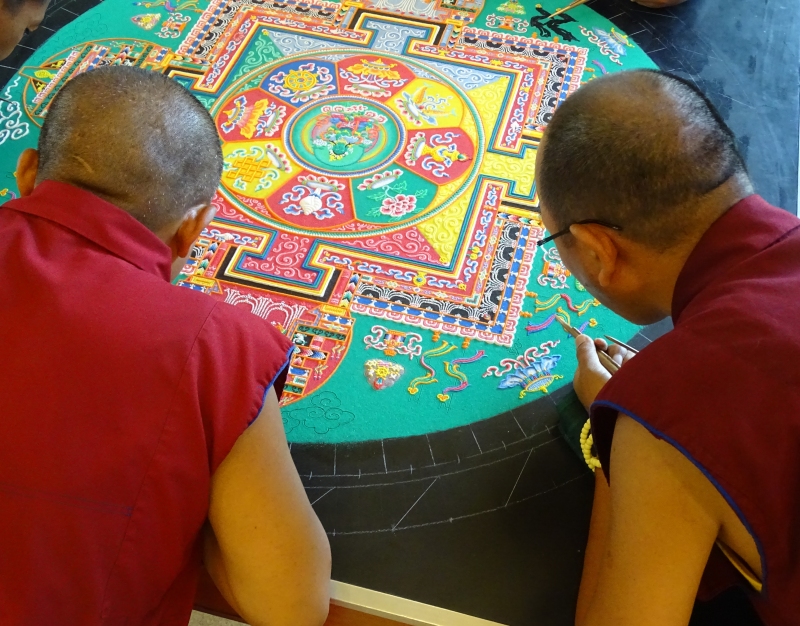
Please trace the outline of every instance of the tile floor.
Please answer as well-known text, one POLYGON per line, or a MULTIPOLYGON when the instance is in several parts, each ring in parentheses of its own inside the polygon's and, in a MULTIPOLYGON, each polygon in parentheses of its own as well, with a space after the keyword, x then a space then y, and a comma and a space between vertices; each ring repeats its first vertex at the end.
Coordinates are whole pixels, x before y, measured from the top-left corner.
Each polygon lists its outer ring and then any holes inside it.
POLYGON ((22 67, 33 52, 38 48, 56 31, 89 9, 99 4, 101 0, 52 0, 45 14, 45 18, 38 29, 24 37, 10 56, 0 62, 0 87, 4 87, 17 71, 22 67))

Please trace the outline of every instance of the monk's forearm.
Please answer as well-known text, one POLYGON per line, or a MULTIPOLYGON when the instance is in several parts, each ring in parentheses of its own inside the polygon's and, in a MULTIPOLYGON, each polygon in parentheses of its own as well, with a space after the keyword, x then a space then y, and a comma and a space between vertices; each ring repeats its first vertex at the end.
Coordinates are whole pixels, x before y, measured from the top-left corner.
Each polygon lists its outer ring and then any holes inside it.
POLYGON ((584 623, 597 586, 602 560, 606 547, 610 527, 611 507, 610 488, 601 469, 598 469, 595 474, 595 489, 590 527, 577 606, 575 624, 580 626, 584 623))
POLYGON ((203 537, 204 541, 203 548, 204 551, 203 560, 204 565, 215 584, 222 595, 232 608, 241 616, 241 610, 231 588, 220 547, 211 525, 207 522, 203 530, 203 537))

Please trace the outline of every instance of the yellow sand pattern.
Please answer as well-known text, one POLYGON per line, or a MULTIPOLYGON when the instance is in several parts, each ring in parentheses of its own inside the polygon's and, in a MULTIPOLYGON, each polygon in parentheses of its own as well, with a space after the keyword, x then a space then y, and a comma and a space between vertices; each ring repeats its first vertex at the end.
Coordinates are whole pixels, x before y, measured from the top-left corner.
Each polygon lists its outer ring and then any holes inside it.
MULTIPOLYGON (((448 263, 452 260, 461 227, 469 206, 469 202, 475 186, 474 181, 454 203, 428 220, 418 225, 419 230, 438 254, 442 263, 448 263)), ((508 81, 507 77, 467 92, 476 109, 477 109, 484 132, 484 137, 489 137, 494 123, 502 108, 503 97, 508 81)), ((463 181, 459 180, 443 185, 438 190, 432 206, 440 204, 454 195, 463 181)), ((478 141, 476 121, 466 108, 461 127, 477 147, 478 141)), ((489 155, 484 153, 483 164, 489 155)), ((480 155, 469 155, 473 158, 480 158, 480 155)))

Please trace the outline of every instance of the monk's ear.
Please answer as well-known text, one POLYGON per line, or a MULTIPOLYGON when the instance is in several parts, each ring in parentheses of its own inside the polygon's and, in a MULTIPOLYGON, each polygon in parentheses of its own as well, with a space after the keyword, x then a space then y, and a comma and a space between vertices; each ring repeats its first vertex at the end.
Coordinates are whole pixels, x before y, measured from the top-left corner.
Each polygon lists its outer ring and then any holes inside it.
POLYGON ((211 221, 215 214, 215 208, 209 204, 199 205, 188 210, 183 220, 180 224, 173 238, 172 247, 175 254, 180 258, 188 257, 191 250, 192 246, 204 229, 211 221))
POLYGON ((596 283, 603 288, 608 287, 618 269, 619 251, 615 241, 609 234, 605 227, 594 224, 575 224, 570 227, 570 232, 580 246, 585 260, 589 261, 596 283))
POLYGON ((16 173, 15 173, 17 185, 22 198, 31 195, 35 186, 39 168, 39 154, 37 150, 29 148, 23 151, 18 159, 16 173))

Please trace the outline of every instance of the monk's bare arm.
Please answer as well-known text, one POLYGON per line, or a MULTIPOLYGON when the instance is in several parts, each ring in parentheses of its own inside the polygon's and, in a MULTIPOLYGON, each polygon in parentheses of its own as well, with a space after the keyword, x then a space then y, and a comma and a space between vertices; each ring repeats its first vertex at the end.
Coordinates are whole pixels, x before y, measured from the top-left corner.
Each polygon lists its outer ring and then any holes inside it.
POLYGON ((329 604, 330 550, 327 537, 308 500, 289 453, 275 391, 270 389, 260 416, 239 438, 231 451, 212 477, 211 496, 205 550, 205 565, 224 596, 248 623, 257 626, 320 626, 326 619, 329 604))
POLYGON ((611 500, 610 489, 602 469, 597 469, 595 475, 595 486, 589 535, 585 556, 576 613, 576 623, 581 624, 585 618, 599 578, 603 555, 607 546, 611 515, 611 500))
MULTIPOLYGON (((582 599, 584 614, 577 617, 576 626, 685 626, 689 621, 699 582, 720 527, 722 515, 719 495, 711 484, 693 464, 668 443, 658 440, 643 427, 628 417, 620 415, 616 426, 611 455, 610 517, 606 540, 595 570, 588 569, 585 593, 591 596, 582 599)), ((598 549, 594 546, 588 546, 587 556, 598 549)))

